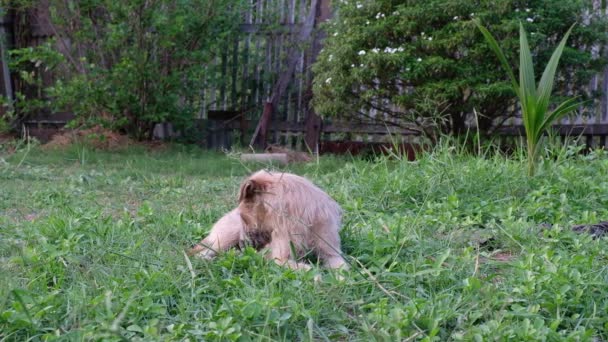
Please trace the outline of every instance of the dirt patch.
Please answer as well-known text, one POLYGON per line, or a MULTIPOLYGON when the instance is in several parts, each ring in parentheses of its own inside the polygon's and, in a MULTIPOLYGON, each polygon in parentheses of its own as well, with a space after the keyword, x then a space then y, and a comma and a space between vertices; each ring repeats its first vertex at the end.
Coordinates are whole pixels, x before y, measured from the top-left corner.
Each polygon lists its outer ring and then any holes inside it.
POLYGON ((491 259, 492 260, 500 262, 507 262, 511 261, 516 258, 515 257, 511 252, 506 251, 503 251, 499 252, 492 254, 491 259))
MULTIPOLYGON (((593 239, 598 239, 604 236, 608 236, 608 221, 602 221, 595 224, 581 224, 572 226, 572 231, 581 234, 587 234, 591 235, 593 239)), ((541 223, 539 226, 541 230, 549 230, 553 228, 553 225, 548 223, 541 223)))
POLYGON ((46 148, 53 148, 66 147, 72 144, 73 138, 66 133, 60 133, 52 137, 50 141, 46 144, 45 145, 46 148))
POLYGON ((13 154, 16 150, 17 144, 17 138, 14 136, 7 133, 0 133, 0 155, 4 154, 9 155, 13 154))
POLYGON ((127 147, 133 143, 131 139, 124 135, 99 126, 95 126, 87 129, 67 130, 63 130, 54 135, 49 142, 44 145, 44 148, 51 149, 57 149, 64 148, 73 144, 78 143, 85 144, 101 150, 116 150, 127 147))
POLYGON ((154 140, 150 141, 144 141, 137 143, 144 147, 149 151, 163 151, 169 148, 170 144, 166 142, 161 140, 154 140))
POLYGON ((63 130, 57 127, 27 127, 23 135, 29 138, 33 138, 42 144, 48 143, 52 138, 54 136, 58 134, 63 132, 63 130))
POLYGON ((294 151, 282 146, 276 145, 269 145, 266 149, 266 153, 275 154, 279 153, 283 153, 287 155, 288 163, 301 162, 310 162, 313 160, 312 156, 308 153, 304 152, 300 152, 294 151))
POLYGON ((574 232, 581 233, 586 233, 591 235, 595 239, 599 238, 603 236, 608 235, 608 221, 605 221, 595 224, 577 225, 572 228, 574 232))
POLYGON ((7 133, 0 133, 0 144, 2 144, 10 141, 15 140, 15 136, 12 135, 7 133))
POLYGON ((513 261, 516 257, 512 252, 508 251, 498 251, 486 256, 478 256, 476 263, 476 269, 478 264, 485 264, 493 262, 496 263, 507 263, 513 261))

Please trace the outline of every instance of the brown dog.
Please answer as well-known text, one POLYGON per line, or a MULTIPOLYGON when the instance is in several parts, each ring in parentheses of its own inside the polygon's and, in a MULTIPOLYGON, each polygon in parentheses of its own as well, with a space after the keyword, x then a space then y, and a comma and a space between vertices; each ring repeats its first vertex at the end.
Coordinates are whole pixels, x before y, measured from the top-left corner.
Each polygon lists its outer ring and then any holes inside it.
POLYGON ((342 211, 339 205, 323 191, 306 179, 293 174, 263 171, 258 171, 249 177, 242 183, 239 193, 239 205, 220 219, 212 228, 208 236, 192 249, 191 253, 204 258, 213 258, 217 252, 226 250, 243 242, 248 242, 258 250, 267 248, 271 251, 266 255, 278 263, 293 268, 309 269, 308 265, 291 260, 292 250, 297 254, 293 257, 301 257, 312 249, 328 268, 348 267, 341 254, 339 233, 342 211))

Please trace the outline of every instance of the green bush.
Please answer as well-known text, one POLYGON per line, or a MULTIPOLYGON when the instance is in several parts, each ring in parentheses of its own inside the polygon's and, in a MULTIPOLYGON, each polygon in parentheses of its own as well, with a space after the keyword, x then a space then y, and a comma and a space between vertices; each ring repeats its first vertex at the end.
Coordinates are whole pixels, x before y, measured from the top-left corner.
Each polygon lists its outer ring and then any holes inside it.
POLYGON ((6 133, 10 131, 10 128, 8 123, 4 119, 0 118, 0 134, 6 133))
POLYGON ((569 87, 579 94, 587 97, 594 94, 585 94, 583 88, 591 76, 601 69, 604 62, 592 56, 591 47, 606 40, 605 20, 596 16, 585 18, 586 11, 592 7, 591 1, 534 0, 530 1, 505 0, 480 2, 472 0, 356 1, 345 0, 335 2, 337 14, 325 27, 328 34, 324 48, 315 66, 314 103, 316 110, 323 115, 332 116, 361 117, 375 109, 384 117, 397 120, 418 129, 424 129, 429 133, 440 131, 458 133, 466 129, 467 120, 472 120, 473 108, 479 113, 479 127, 486 133, 514 114, 516 108, 512 88, 495 56, 472 20, 479 18, 501 43, 509 61, 517 60, 518 26, 520 21, 524 23, 526 31, 531 33, 531 44, 537 68, 546 64, 555 45, 575 21, 581 22, 572 33, 571 45, 564 50, 561 70, 569 70, 569 77, 557 76, 556 95, 564 92, 566 78, 569 87))
MULTIPOLYGON (((43 95, 41 100, 39 94, 29 97, 21 94, 16 105, 23 116, 49 104, 56 111, 73 111, 77 116, 77 124, 105 124, 125 131, 138 138, 146 138, 150 136, 155 123, 169 121, 180 127, 186 127, 200 107, 200 91, 204 84, 219 86, 224 80, 218 79, 219 69, 211 62, 225 50, 226 42, 232 42, 238 30, 241 0, 145 1, 111 1, 107 0, 69 1, 50 0, 49 4, 52 30, 57 33, 51 42, 34 48, 17 49, 11 52, 13 69, 19 71, 23 80, 43 95), (46 73, 53 73, 55 81, 49 86, 41 81, 46 73)), ((38 5, 36 1, 27 0, 8 3, 19 13, 26 15, 24 10, 38 5)))

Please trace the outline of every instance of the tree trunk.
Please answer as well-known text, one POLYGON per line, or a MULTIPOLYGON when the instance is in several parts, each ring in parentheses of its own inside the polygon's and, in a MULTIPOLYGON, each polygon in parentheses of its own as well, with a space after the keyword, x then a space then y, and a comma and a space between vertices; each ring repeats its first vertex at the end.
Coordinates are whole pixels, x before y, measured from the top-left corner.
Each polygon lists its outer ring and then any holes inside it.
MULTIPOLYGON (((313 76, 308 80, 307 89, 310 94, 308 102, 308 107, 305 124, 305 143, 308 150, 314 153, 318 153, 318 146, 321 134, 322 124, 322 119, 316 113, 310 102, 312 98, 312 82, 313 76)), ((317 12, 316 24, 323 22, 329 19, 331 15, 330 0, 320 0, 320 4, 316 10, 317 12)), ((311 59, 310 64, 314 63, 322 47, 322 41, 325 37, 325 34, 321 31, 317 31, 313 42, 311 59)))
POLYGON ((257 127, 253 135, 252 141, 251 141, 250 145, 255 146, 263 150, 266 148, 267 138, 267 134, 268 128, 273 111, 273 102, 266 102, 264 105, 264 110, 257 127))

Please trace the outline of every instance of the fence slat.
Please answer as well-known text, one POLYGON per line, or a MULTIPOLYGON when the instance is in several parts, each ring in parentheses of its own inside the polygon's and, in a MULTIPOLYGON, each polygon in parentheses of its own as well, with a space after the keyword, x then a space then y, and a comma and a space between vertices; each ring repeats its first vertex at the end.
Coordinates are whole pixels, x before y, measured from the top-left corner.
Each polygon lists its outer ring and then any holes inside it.
POLYGON ((238 79, 238 67, 239 41, 237 38, 234 42, 233 49, 231 64, 232 73, 231 78, 231 94, 230 107, 229 105, 230 110, 235 110, 238 106, 237 77, 238 79))

